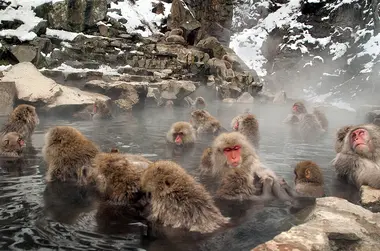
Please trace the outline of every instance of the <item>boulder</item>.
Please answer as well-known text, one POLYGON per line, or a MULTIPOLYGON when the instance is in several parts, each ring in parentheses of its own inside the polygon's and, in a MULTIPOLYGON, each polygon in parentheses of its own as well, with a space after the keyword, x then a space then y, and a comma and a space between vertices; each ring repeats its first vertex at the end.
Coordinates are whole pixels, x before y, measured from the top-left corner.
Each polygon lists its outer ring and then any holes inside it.
POLYGON ((35 60, 37 56, 38 50, 36 47, 29 45, 14 45, 16 46, 12 46, 10 51, 14 57, 19 61, 17 62, 30 62, 35 61, 35 60))
POLYGON ((362 206, 372 211, 373 212, 380 212, 380 190, 367 186, 364 185, 360 187, 361 200, 360 202, 362 206))
POLYGON ((346 200, 334 197, 325 197, 323 198, 318 198, 316 205, 307 216, 304 224, 293 227, 288 231, 282 233, 276 236, 271 240, 252 249, 253 251, 298 250, 302 251, 313 250, 362 250, 380 250, 380 214, 376 214, 357 205, 351 203, 346 200))
POLYGON ((254 99, 248 92, 244 92, 237 100, 238 103, 240 103, 253 104, 254 103, 254 99))
POLYGON ((8 115, 13 109, 15 100, 17 96, 17 90, 15 84, 15 82, 7 82, 1 81, 0 84, 0 115, 8 115))
POLYGON ((276 93, 273 99, 273 103, 276 104, 286 104, 287 100, 287 97, 285 91, 281 91, 277 93, 276 93))
POLYGON ((58 84, 53 80, 43 76, 33 64, 29 62, 24 62, 15 65, 8 71, 4 75, 2 81, 7 82, 14 82, 17 90, 17 99, 23 102, 29 103, 48 113, 54 113, 58 111, 62 112, 75 110, 86 106, 87 105, 94 103, 95 99, 107 100, 108 98, 105 96, 93 93, 82 91, 78 89, 65 86, 58 84))
POLYGON ((66 1, 55 2, 49 11, 48 16, 48 24, 49 28, 58 29, 63 29, 69 31, 77 32, 81 32, 90 27, 96 27, 96 22, 106 19, 107 9, 107 0, 95 0, 91 1, 83 0, 78 0, 74 1, 68 0, 64 0, 66 1))
POLYGON ((211 50, 213 54, 214 55, 210 55, 210 57, 215 57, 220 59, 227 53, 225 49, 221 43, 219 42, 217 38, 210 36, 206 38, 199 41, 196 45, 196 47, 206 50, 211 50))

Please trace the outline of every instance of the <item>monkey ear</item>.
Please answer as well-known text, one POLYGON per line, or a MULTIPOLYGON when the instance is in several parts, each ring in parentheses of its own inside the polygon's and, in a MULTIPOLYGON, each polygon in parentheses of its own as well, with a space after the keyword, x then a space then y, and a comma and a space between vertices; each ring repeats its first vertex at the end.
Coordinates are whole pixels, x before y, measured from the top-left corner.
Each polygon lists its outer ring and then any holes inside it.
POLYGON ((4 140, 2 145, 5 146, 7 146, 9 144, 9 140, 7 139, 5 140, 4 140))
POLYGON ((164 182, 164 186, 167 188, 169 188, 173 185, 174 181, 171 177, 165 177, 164 182))
POLYGON ((305 173, 305 178, 307 179, 311 179, 311 172, 309 168, 306 168, 305 173))

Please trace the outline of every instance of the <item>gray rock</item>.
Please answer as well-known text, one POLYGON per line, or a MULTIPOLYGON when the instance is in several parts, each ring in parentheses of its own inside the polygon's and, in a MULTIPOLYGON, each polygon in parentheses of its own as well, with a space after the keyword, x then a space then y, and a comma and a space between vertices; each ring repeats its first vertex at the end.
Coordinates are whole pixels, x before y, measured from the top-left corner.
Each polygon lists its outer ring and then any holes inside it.
POLYGON ((238 103, 240 103, 253 104, 254 103, 254 99, 248 92, 244 92, 237 100, 238 103))
POLYGON ((10 51, 13 55, 18 61, 19 62, 31 62, 36 59, 38 51, 36 48, 36 47, 28 45, 14 45, 16 46, 12 46, 10 51))
POLYGON ((214 54, 209 56, 211 57, 215 57, 221 59, 226 53, 226 51, 222 44, 219 42, 217 38, 213 37, 210 36, 202 40, 197 43, 196 47, 200 48, 205 49, 211 50, 213 53, 214 54))
POLYGON ((281 91, 277 93, 273 99, 273 103, 276 104, 286 104, 287 102, 287 97, 285 91, 281 91))
POLYGON ((8 115, 13 109, 15 100, 17 96, 17 90, 15 84, 15 82, 7 82, 1 81, 0 84, 0 115, 8 115))
POLYGON ((360 202, 362 206, 372 211, 373 212, 380 212, 380 191, 379 189, 375 189, 371 187, 367 186, 361 186, 360 191, 361 196, 361 200, 360 202))
POLYGON ((313 250, 354 250, 361 251, 380 250, 380 240, 378 237, 380 234, 380 215, 371 212, 357 205, 350 203, 346 200, 334 197, 325 197, 323 198, 318 198, 316 205, 307 216, 305 223, 291 228, 291 229, 276 236, 271 240, 254 248, 253 251, 261 251, 298 250, 302 251, 313 250))

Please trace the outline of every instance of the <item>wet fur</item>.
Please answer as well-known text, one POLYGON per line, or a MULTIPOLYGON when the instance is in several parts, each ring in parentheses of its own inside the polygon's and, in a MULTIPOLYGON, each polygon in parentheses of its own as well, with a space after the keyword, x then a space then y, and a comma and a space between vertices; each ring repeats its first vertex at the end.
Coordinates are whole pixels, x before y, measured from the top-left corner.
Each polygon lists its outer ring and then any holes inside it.
POLYGON ((300 161, 296 166, 294 170, 295 176, 295 189, 298 193, 306 196, 317 197, 322 197, 324 194, 324 184, 323 175, 321 170, 319 166, 315 163, 311 161, 300 161), (308 179, 306 176, 306 171, 310 171, 310 176, 308 179))
POLYGON ((22 153, 25 146, 21 146, 18 141, 21 137, 22 140, 22 135, 16 132, 10 132, 1 137, 0 153, 0 157, 20 157, 22 153))
POLYGON ((95 168, 99 186, 98 189, 103 195, 104 199, 109 201, 123 204, 130 203, 135 203, 144 197, 144 195, 141 191, 140 179, 143 172, 144 168, 133 164, 125 155, 118 153, 99 153, 94 160, 94 168, 95 168))
POLYGON ((219 121, 209 113, 207 111, 198 109, 198 110, 193 111, 191 114, 193 127, 196 129, 198 134, 203 133, 208 133, 217 134, 222 131, 222 127, 219 121))
POLYGON ((259 124, 255 116, 251 114, 244 114, 242 115, 236 116, 236 117, 232 119, 231 126, 234 131, 236 131, 235 126, 238 121, 239 125, 237 131, 246 136, 253 144, 257 149, 259 146, 259 142, 260 138, 259 133, 259 124))
POLYGON ((9 116, 8 120, 1 130, 1 135, 5 135, 7 133, 12 132, 16 132, 20 134, 25 139, 30 142, 31 140, 31 136, 33 133, 37 124, 39 124, 39 119, 34 106, 23 104, 16 107, 9 116))
POLYGON ((364 125, 352 126, 351 128, 344 138, 343 146, 340 152, 336 156, 332 162, 338 176, 345 179, 350 183, 356 185, 357 189, 363 185, 367 185, 380 190, 380 129, 378 126, 371 124, 362 124, 364 125), (372 151, 365 154, 359 154, 353 151, 350 144, 350 136, 353 131, 360 128, 366 129, 368 131, 373 147, 372 151))
POLYGON ((338 153, 342 150, 344 141, 346 134, 350 131, 351 127, 354 127, 351 125, 347 125, 349 126, 344 126, 339 129, 336 134, 336 138, 335 145, 334 150, 335 148, 336 153, 338 153))
POLYGON ((65 182, 66 181, 76 181, 80 184, 86 184, 90 182, 89 178, 92 171, 92 161, 99 152, 98 146, 85 137, 81 132, 74 128, 69 126, 57 126, 48 130, 48 131, 45 135, 45 144, 42 150, 43 157, 47 165, 46 178, 47 183, 57 180, 65 182))
POLYGON ((171 127, 167 133, 166 138, 168 142, 175 144, 175 134, 180 133, 182 132, 184 136, 183 135, 182 142, 183 140, 183 145, 190 144, 194 144, 194 143, 196 139, 196 133, 194 129, 190 123, 182 121, 174 123, 173 123, 171 127))
POLYGON ((149 218, 153 221, 168 227, 179 228, 202 233, 209 233, 218 229, 229 222, 229 219, 223 216, 215 205, 211 196, 202 185, 195 181, 193 177, 186 173, 184 169, 175 163, 170 161, 157 161, 151 165, 144 173, 141 180, 143 190, 147 192, 151 193, 151 214, 149 218))
POLYGON ((211 147, 207 147, 203 152, 201 158, 200 169, 200 173, 204 175, 210 173, 211 173, 212 167, 211 154, 212 156, 212 149, 211 147))
POLYGON ((95 115, 94 113, 92 119, 95 120, 101 120, 112 119, 112 115, 111 110, 110 100, 108 101, 104 101, 97 99, 96 98, 94 105, 97 107, 95 115))

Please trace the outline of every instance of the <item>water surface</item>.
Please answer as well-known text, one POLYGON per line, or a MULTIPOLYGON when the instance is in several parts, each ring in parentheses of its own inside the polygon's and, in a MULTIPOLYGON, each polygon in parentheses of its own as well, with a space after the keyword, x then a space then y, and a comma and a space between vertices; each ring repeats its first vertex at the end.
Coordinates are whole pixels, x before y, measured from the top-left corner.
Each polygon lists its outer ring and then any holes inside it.
MULTIPOLYGON (((203 149, 210 143, 205 139, 201 139, 196 149, 188 156, 175 155, 166 148, 165 135, 171 123, 182 120, 189 121, 189 108, 177 108, 171 113, 159 108, 147 108, 140 112, 119 117, 109 122, 75 122, 41 117, 41 122, 32 138, 37 154, 27 154, 22 161, 11 163, 1 162, 0 191, 0 250, 164 250, 248 250, 299 223, 299 216, 290 213, 287 205, 280 203, 274 203, 265 207, 252 205, 230 206, 224 205, 238 217, 236 226, 202 239, 189 235, 182 238, 150 239, 144 237, 144 227, 126 219, 122 212, 114 212, 115 216, 108 218, 100 213, 99 205, 94 202, 91 192, 79 190, 68 185, 47 187, 44 178, 46 167, 42 159, 41 151, 44 141, 43 135, 49 127, 57 125, 72 125, 98 144, 105 152, 116 146, 123 152, 140 153, 152 160, 163 159, 173 159, 178 162, 192 174, 196 176, 200 157, 203 149)), ((327 195, 347 198, 356 204, 358 195, 352 187, 336 179, 334 171, 329 163, 334 158, 333 139, 337 127, 354 122, 354 115, 348 112, 333 110, 326 112, 331 125, 328 136, 318 142, 304 143, 291 137, 286 126, 281 123, 290 109, 286 106, 253 106, 212 103, 207 108, 228 130, 231 119, 248 108, 259 118, 261 139, 259 154, 265 164, 287 180, 288 184, 293 184, 293 167, 298 161, 310 159, 316 162, 322 167, 325 178, 327 195)))

